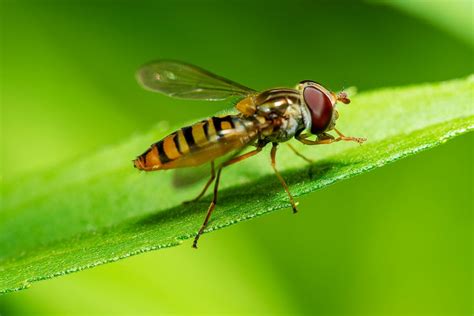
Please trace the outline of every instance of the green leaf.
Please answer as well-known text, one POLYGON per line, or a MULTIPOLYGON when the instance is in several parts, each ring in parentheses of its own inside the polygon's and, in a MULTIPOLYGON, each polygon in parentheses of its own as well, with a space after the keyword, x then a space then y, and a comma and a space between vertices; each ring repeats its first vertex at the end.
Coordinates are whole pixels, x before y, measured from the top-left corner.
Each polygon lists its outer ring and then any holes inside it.
MULTIPOLYGON (((4 293, 26 288, 33 282, 85 269, 147 251, 179 245, 185 240, 194 237, 204 218, 210 198, 209 194, 200 202, 182 206, 181 201, 193 198, 200 190, 205 180, 185 188, 176 188, 173 184, 173 171, 147 173, 139 172, 132 167, 131 159, 171 131, 163 121, 147 134, 134 136, 124 143, 109 147, 91 155, 45 172, 2 185, 2 210, 0 214, 0 292, 4 293)), ((355 96, 351 105, 339 107, 341 116, 337 127, 347 135, 367 137, 368 141, 361 146, 353 143, 339 143, 326 146, 305 146, 293 143, 303 153, 315 161, 311 166, 282 145, 277 157, 278 166, 295 196, 311 192, 339 181, 368 171, 405 157, 441 144, 454 137, 472 130, 474 126, 472 99, 474 76, 464 79, 409 87, 384 89, 355 96)), ((222 174, 218 206, 206 231, 211 231, 290 206, 287 197, 271 169, 268 150, 264 150, 260 155, 225 169, 222 174)), ((206 235, 200 241, 200 247, 206 247, 206 235)))

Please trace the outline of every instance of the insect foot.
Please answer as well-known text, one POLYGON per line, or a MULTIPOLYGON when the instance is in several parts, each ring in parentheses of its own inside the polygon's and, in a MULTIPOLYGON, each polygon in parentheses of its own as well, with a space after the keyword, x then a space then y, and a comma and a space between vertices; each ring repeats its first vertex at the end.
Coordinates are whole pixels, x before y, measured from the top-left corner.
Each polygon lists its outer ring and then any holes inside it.
POLYGON ((292 203, 293 214, 296 214, 298 212, 297 207, 299 204, 299 202, 294 202, 296 203, 292 203))

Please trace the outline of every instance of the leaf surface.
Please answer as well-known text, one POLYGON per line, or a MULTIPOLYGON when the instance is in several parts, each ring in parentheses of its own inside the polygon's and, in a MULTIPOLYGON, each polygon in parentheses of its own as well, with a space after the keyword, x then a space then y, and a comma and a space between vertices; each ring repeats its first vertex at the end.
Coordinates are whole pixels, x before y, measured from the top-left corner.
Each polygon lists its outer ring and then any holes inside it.
MULTIPOLYGON (((172 131, 165 122, 161 122, 149 133, 132 137, 124 143, 111 146, 71 163, 2 185, 2 208, 0 214, 0 294, 26 288, 33 282, 85 269, 147 251, 174 246, 195 235, 203 220, 210 198, 209 194, 200 202, 182 206, 182 201, 192 198, 200 191, 204 181, 185 187, 176 188, 173 184, 173 171, 165 171, 147 173, 139 172, 132 167, 131 160, 155 142, 172 131)), ((472 76, 465 79, 400 88, 391 88, 362 93, 354 97, 350 105, 338 107, 341 115, 337 127, 348 136, 367 137, 368 141, 361 146, 353 143, 340 143, 324 146, 305 146, 292 142, 297 149, 315 161, 310 165, 282 145, 277 157, 277 164, 295 197, 320 189, 339 181, 368 171, 413 154, 439 145, 452 138, 472 130, 474 126, 473 90, 474 80, 472 76)), ((219 203, 206 232, 224 227, 289 206, 286 194, 273 174, 269 162, 269 149, 259 155, 226 169, 222 173, 219 203)), ((200 241, 200 247, 206 247, 206 235, 200 241)))

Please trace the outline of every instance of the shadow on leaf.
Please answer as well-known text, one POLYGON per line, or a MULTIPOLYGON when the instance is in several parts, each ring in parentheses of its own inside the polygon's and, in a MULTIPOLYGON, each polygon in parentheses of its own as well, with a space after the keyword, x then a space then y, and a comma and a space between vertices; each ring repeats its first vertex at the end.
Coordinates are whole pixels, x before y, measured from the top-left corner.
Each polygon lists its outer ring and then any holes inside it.
MULTIPOLYGON (((242 204, 249 202, 249 196, 261 196, 264 201, 267 197, 271 199, 276 196, 285 198, 280 202, 289 203, 285 192, 275 175, 271 174, 249 183, 228 188, 219 191, 217 207, 208 225, 212 229, 213 224, 225 215, 225 211, 231 211, 235 212, 239 210, 243 213, 250 212, 241 209, 242 204)), ((155 226, 158 228, 161 223, 173 221, 179 222, 187 218, 193 218, 197 216, 203 220, 212 197, 212 187, 205 196, 199 201, 180 205, 152 214, 145 216, 130 224, 137 228, 141 226, 155 226)), ((309 168, 288 170, 282 173, 282 175, 290 187, 304 180, 312 180, 325 177, 334 172, 357 162, 347 163, 331 161, 321 161, 307 166, 309 168)), ((254 210, 263 207, 269 203, 262 201, 262 205, 250 205, 249 210, 254 210)), ((196 231, 200 227, 196 225, 196 231)))

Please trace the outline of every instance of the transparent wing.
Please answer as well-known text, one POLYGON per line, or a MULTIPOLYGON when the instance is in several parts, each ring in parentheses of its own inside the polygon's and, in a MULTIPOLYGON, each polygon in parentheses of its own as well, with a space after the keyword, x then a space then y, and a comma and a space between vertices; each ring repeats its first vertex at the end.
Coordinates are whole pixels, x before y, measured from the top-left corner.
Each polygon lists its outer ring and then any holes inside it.
POLYGON ((171 97, 186 99, 213 100, 223 100, 230 97, 241 96, 246 96, 256 91, 211 73, 205 70, 195 66, 181 62, 166 60, 159 60, 147 64, 141 67, 137 73, 137 79, 141 86, 148 90, 162 93, 171 97))

